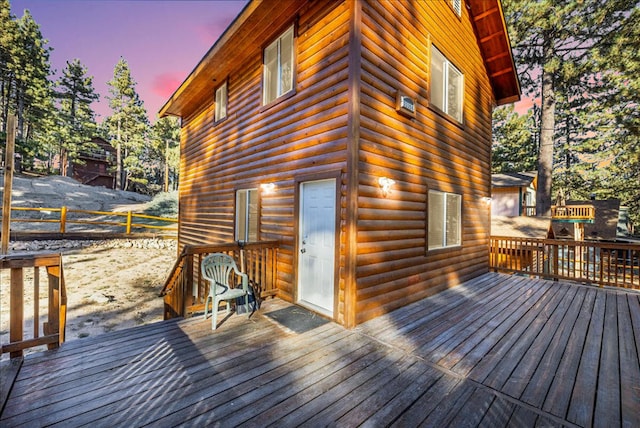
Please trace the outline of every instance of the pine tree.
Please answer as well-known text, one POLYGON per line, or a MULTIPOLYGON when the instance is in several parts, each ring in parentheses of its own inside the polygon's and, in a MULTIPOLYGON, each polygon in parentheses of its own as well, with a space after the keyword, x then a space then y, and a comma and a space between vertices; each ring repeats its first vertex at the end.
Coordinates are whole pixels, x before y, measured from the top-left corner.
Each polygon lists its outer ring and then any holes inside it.
MULTIPOLYGON (((558 115, 558 101, 573 102, 591 89, 592 79, 596 72, 592 67, 591 58, 602 41, 619 30, 625 15, 635 6, 629 0, 613 0, 605 2, 594 0, 546 0, 533 2, 528 0, 505 0, 503 3, 516 58, 520 65, 521 80, 527 94, 541 97, 540 144, 538 170, 537 215, 548 215, 550 211, 554 152, 558 115)), ((570 129, 564 136, 571 136, 570 129)))
POLYGON ((77 159, 80 151, 87 148, 96 130, 95 115, 91 107, 91 103, 99 98, 93 87, 93 77, 87 75, 87 68, 76 58, 73 62, 68 62, 57 84, 57 97, 60 101, 59 110, 59 121, 61 165, 61 175, 72 176, 71 166, 77 159))
POLYGON ((114 77, 108 84, 110 88, 109 105, 113 113, 105 121, 112 143, 117 151, 117 161, 116 188, 127 190, 130 182, 141 183, 145 181, 143 168, 141 163, 148 131, 148 120, 146 110, 135 89, 136 83, 132 78, 128 63, 124 58, 120 58, 114 69, 114 77))
POLYGON ((170 190, 170 182, 175 189, 178 174, 179 164, 179 151, 180 131, 179 120, 174 117, 166 117, 157 120, 152 127, 152 140, 156 157, 160 160, 163 165, 163 190, 166 192, 170 190))
POLYGON ((533 109, 522 116, 515 112, 513 104, 494 109, 493 115, 492 150, 492 173, 521 172, 536 170, 538 151, 538 145, 535 132, 533 131, 536 127, 536 120, 533 109))

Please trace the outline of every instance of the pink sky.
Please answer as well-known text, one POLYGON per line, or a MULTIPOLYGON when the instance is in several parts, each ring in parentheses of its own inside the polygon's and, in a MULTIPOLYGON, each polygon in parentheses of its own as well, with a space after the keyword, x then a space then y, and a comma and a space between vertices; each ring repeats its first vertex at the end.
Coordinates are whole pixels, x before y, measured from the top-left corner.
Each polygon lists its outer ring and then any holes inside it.
POLYGON ((101 98, 94 106, 99 122, 111 114, 106 97, 108 93, 107 82, 112 79, 114 66, 121 56, 128 61, 137 89, 152 122, 156 119, 158 110, 199 61, 246 4, 248 0, 218 1, 181 1, 47 0, 10 0, 12 14, 21 17, 25 8, 30 11, 53 50, 50 59, 52 69, 60 71, 65 68, 66 62, 78 58, 88 69, 88 74, 94 77, 94 88, 101 98))
MULTIPOLYGON (((113 78, 113 68, 121 56, 128 61, 133 77, 137 83, 137 91, 144 103, 151 121, 155 122, 158 110, 190 72, 246 4, 249 0, 202 0, 198 1, 182 0, 10 0, 12 13, 20 18, 25 8, 31 12, 53 51, 50 58, 52 68, 58 72, 65 68, 66 62, 78 58, 88 69, 88 74, 94 77, 94 87, 101 99, 93 105, 99 122, 111 114, 106 97, 108 93, 107 82, 113 78)), ((516 105, 517 112, 522 113, 530 108, 531 100, 524 99, 516 105)))

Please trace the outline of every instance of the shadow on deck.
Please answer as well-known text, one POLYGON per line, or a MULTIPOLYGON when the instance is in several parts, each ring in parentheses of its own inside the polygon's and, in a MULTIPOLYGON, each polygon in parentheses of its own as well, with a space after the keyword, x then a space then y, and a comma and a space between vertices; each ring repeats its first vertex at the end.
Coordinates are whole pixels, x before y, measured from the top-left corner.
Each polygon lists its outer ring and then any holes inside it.
POLYGON ((68 427, 94 423, 107 426, 178 425, 265 426, 269 425, 406 426, 564 426, 640 426, 640 294, 491 273, 347 331, 277 299, 266 301, 260 311, 250 317, 232 315, 212 333, 210 320, 199 318, 167 321, 63 344, 59 349, 27 356, 0 419, 1 426, 62 424, 68 427))

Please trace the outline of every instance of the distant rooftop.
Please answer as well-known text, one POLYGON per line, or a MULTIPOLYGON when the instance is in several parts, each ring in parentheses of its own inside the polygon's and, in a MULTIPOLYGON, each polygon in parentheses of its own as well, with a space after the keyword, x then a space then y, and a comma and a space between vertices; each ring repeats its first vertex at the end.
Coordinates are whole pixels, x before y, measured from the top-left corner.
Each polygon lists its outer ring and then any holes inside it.
POLYGON ((528 172, 504 173, 492 174, 492 187, 525 187, 530 185, 536 177, 538 172, 534 171, 530 171, 528 172))

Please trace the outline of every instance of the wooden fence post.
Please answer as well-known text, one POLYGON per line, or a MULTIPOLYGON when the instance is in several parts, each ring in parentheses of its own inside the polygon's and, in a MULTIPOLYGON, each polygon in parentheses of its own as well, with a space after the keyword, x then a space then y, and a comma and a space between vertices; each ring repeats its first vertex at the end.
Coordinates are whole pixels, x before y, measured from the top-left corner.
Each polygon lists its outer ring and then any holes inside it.
POLYGON ((65 233, 66 229, 66 223, 67 209, 66 205, 61 207, 60 216, 60 233, 65 233))
POLYGON ((126 234, 130 234, 131 233, 132 217, 132 212, 128 210, 127 215, 126 234))

